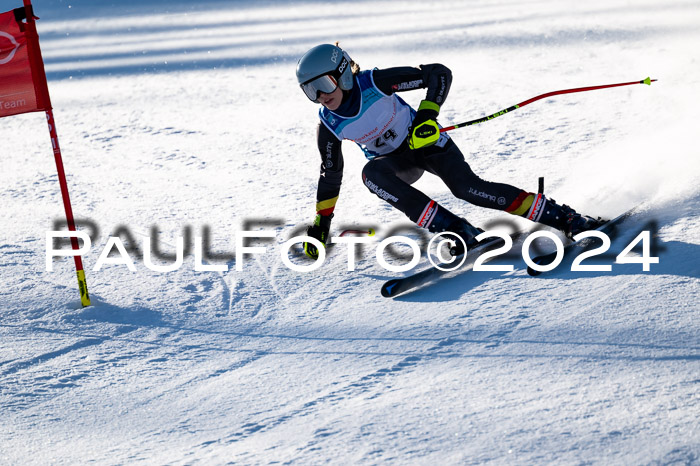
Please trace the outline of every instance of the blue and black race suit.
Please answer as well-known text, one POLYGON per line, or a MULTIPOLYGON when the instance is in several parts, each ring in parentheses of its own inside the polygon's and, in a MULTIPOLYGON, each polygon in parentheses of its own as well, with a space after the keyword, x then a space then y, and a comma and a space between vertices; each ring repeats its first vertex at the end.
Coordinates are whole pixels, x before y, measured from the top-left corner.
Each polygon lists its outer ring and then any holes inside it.
POLYGON ((479 206, 520 214, 529 194, 511 185, 484 181, 475 174, 454 142, 444 132, 436 144, 414 150, 408 149, 407 138, 415 111, 395 93, 427 88, 426 100, 442 105, 447 97, 452 79, 450 70, 440 63, 417 67, 402 67, 370 70, 356 74, 353 89, 345 92, 340 107, 333 112, 322 106, 317 134, 318 146, 322 160, 317 193, 317 212, 323 215, 331 215, 339 195, 344 165, 341 144, 343 139, 353 140, 361 147, 369 161, 363 169, 362 178, 366 187, 381 198, 403 212, 413 221, 422 226, 420 219, 433 201, 426 195, 412 186, 426 171, 440 177, 455 196, 479 206))

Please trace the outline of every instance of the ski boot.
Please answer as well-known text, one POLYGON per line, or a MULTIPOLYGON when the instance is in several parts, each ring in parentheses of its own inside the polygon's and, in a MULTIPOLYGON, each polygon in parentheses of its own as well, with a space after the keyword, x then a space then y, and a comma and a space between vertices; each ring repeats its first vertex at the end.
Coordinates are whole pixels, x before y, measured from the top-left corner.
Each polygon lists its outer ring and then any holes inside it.
POLYGON ((483 230, 472 225, 465 219, 457 216, 441 206, 435 203, 436 211, 432 219, 427 227, 430 232, 437 233, 453 233, 464 241, 456 240, 450 248, 450 255, 455 256, 463 254, 465 245, 467 250, 473 249, 479 242, 474 238, 483 232, 483 230))
POLYGON ((567 205, 559 205, 552 199, 547 199, 541 194, 543 201, 537 218, 528 217, 530 219, 562 231, 569 239, 584 231, 596 229, 608 222, 598 217, 597 219, 577 213, 576 211, 567 205))
POLYGON ((475 227, 463 218, 458 218, 458 220, 451 224, 446 231, 453 233, 459 236, 464 242, 457 240, 454 245, 450 248, 450 255, 455 256, 461 255, 477 246, 479 243, 476 239, 477 236, 485 231, 481 228, 475 227), (466 252, 465 249, 465 244, 466 246, 466 252))

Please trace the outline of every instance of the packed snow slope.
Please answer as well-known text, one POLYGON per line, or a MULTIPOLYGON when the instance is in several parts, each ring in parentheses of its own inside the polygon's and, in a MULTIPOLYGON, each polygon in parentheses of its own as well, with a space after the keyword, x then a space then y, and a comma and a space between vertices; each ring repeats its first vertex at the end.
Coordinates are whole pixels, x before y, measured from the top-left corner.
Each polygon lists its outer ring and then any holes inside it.
MULTIPOLYGON (((185 464, 255 463, 544 464, 698 464, 700 460, 700 216, 700 150, 697 141, 700 93, 700 4, 696 1, 653 1, 292 2, 76 1, 36 0, 34 4, 74 211, 88 233, 96 225, 94 245, 84 258, 93 306, 80 308, 72 259, 55 259, 53 271, 45 271, 46 234, 64 214, 44 115, 28 114, 0 120, 0 204, 0 464, 152 463, 185 464), (389 301, 378 294, 382 282, 397 275, 376 263, 376 243, 366 245, 350 272, 345 246, 332 247, 322 268, 308 273, 291 271, 280 259, 279 246, 313 220, 320 157, 314 140, 318 109, 299 90, 294 77, 295 62, 310 46, 337 40, 364 69, 440 62, 453 70, 454 82, 439 119, 444 125, 474 119, 551 90, 654 78, 658 83, 552 97, 488 122, 451 133, 473 169, 483 177, 534 190, 543 175, 548 195, 590 215, 611 216, 638 203, 643 207, 627 221, 606 255, 586 263, 612 264, 612 272, 571 272, 571 257, 551 273, 531 278, 518 251, 497 261, 515 266, 513 272, 465 272, 389 301), (142 260, 144 239, 170 255, 189 229, 188 241, 208 234, 212 257, 204 264, 226 266, 226 271, 196 271, 192 253, 175 272, 152 272, 142 260), (643 230, 654 231, 652 252, 660 260, 645 273, 640 264, 614 264, 615 256, 643 230), (274 238, 252 242, 268 252, 233 259, 238 231, 273 230, 274 238), (110 263, 93 270, 110 236, 122 238, 136 267, 110 263)), ((332 230, 373 226, 380 241, 409 222, 361 185, 363 155, 346 142, 344 182, 332 230)), ((482 227, 505 216, 456 200, 439 180, 426 174, 416 186, 482 227)), ((416 106, 425 92, 414 91, 401 96, 416 106)), ((2 12, 19 6, 20 1, 0 0, 2 12)))

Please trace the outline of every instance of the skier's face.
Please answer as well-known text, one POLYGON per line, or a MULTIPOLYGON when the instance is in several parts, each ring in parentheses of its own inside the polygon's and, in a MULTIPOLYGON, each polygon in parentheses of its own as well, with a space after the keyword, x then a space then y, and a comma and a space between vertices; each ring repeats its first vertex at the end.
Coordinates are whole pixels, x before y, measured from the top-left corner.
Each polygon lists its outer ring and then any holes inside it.
POLYGON ((334 91, 328 94, 319 91, 319 95, 318 102, 321 103, 325 107, 332 111, 338 108, 342 102, 342 91, 339 86, 334 91))

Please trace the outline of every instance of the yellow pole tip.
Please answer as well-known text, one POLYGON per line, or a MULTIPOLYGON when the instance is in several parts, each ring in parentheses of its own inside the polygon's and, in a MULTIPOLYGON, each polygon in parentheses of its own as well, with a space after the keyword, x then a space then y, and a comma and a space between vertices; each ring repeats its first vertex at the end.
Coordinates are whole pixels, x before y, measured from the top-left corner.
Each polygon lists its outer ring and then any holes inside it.
POLYGON ((370 236, 370 237, 375 235, 375 230, 370 228, 368 231, 368 236, 370 236))

